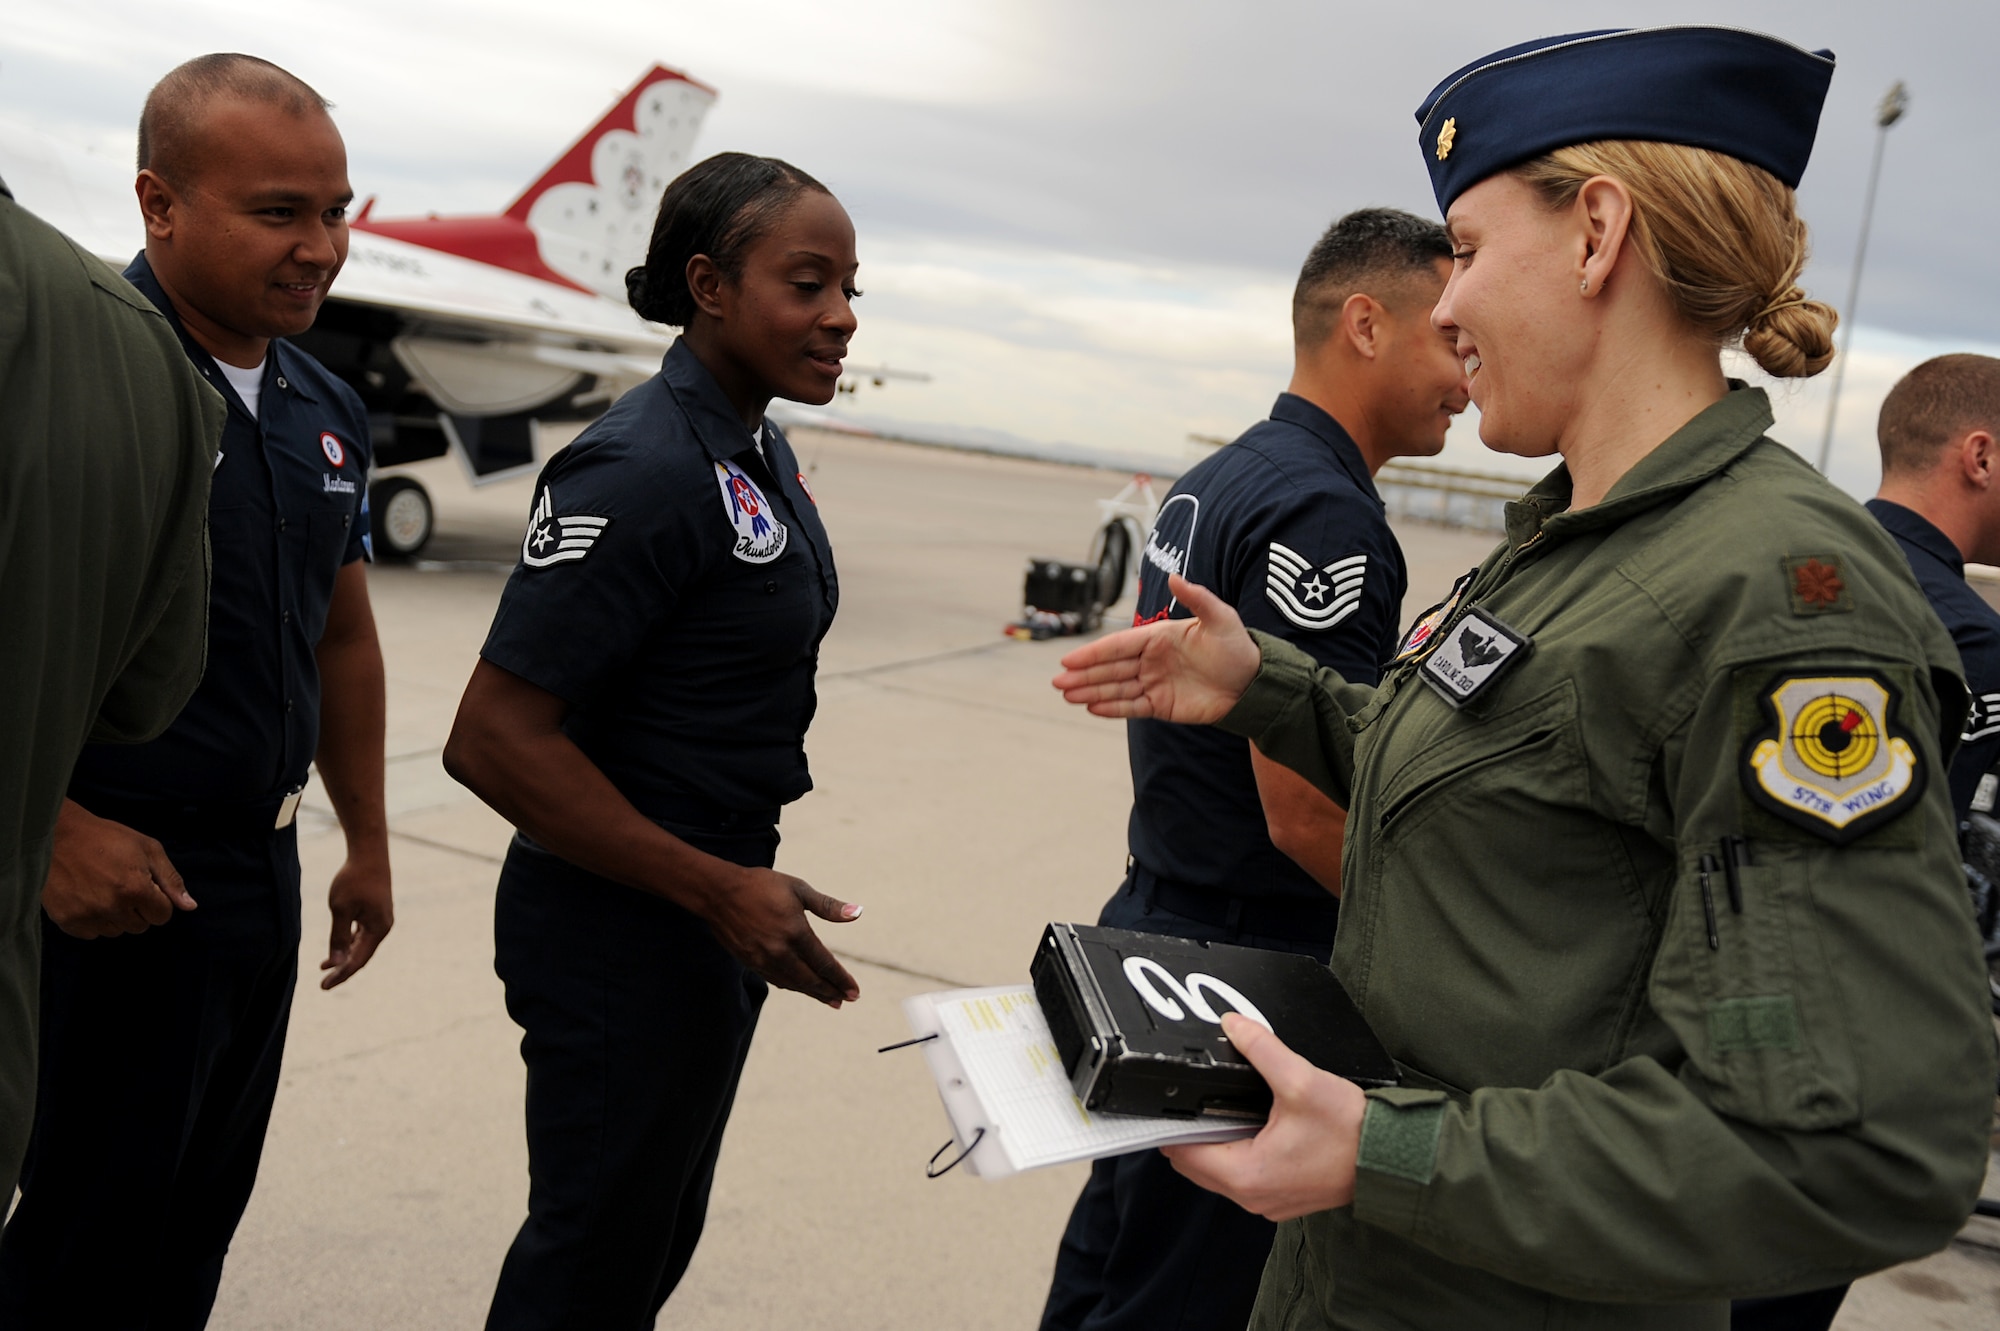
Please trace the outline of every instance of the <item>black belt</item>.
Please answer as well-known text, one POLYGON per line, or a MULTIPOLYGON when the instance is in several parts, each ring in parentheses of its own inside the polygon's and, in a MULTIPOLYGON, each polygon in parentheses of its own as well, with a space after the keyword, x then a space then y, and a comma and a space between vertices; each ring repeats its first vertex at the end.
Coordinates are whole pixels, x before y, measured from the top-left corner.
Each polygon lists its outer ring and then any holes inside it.
POLYGON ((291 824, 295 818, 301 791, 250 801, 184 801, 124 798, 87 793, 73 799, 92 814, 124 825, 161 841, 171 838, 269 836, 291 824))
POLYGON ((1156 904, 1173 913, 1211 925, 1267 937, 1330 943, 1335 935, 1339 903, 1329 892, 1323 901, 1283 897, 1249 898, 1213 889, 1196 887, 1165 879, 1134 860, 1127 873, 1135 888, 1156 904))

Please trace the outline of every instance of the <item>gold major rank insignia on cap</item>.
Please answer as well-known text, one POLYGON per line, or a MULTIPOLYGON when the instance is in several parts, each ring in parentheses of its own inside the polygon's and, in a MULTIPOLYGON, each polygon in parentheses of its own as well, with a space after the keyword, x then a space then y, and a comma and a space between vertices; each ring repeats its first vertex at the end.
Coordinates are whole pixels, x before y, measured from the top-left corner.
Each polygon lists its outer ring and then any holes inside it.
POLYGON ((1894 725, 1900 694, 1886 678, 1872 671, 1848 676, 1781 675, 1759 694, 1767 725, 1748 739, 1743 752, 1742 778, 1750 798, 1773 814, 1835 844, 1846 844, 1912 807, 1925 786, 1925 770, 1907 734, 1894 725))
POLYGON ((1448 158, 1453 147, 1457 131, 1455 117, 1447 119, 1437 136, 1435 152, 1437 160, 1443 161, 1448 158))
POLYGON ((1841 563, 1837 556, 1823 554, 1788 557, 1783 560, 1784 574, 1793 612, 1797 616, 1850 612, 1855 608, 1852 597, 1841 575, 1841 563))

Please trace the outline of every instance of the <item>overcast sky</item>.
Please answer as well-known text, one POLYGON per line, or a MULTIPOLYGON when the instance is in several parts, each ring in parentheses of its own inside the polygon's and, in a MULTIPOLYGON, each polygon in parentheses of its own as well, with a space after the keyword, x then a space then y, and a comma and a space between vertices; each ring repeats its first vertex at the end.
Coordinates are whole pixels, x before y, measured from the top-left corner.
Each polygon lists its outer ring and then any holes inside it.
MULTIPOLYGON (((854 405, 867 413, 1004 430, 1028 437, 1173 455, 1188 431, 1232 434, 1262 414, 1289 367, 1286 297, 1299 259, 1328 220, 1354 207, 1382 203, 1434 215, 1411 112, 1439 77, 1479 54, 1531 36, 1605 26, 1705 21, 1762 30, 1840 57, 1802 202, 1817 249, 1807 286, 1844 302, 1874 135, 1872 107, 1896 78, 1909 82, 1912 109, 1891 135, 1861 300, 1858 350, 1843 403, 1843 465, 1865 466, 1874 405, 1900 369, 1937 350, 2000 344, 2000 250, 1987 235, 2000 193, 1993 136, 2000 123, 2000 4, 1989 0, 1702 5, 1439 0, 1422 6, 1283 0, 1196 4, 1178 0, 852 0, 848 2, 609 0, 566 6, 520 0, 175 0, 13 0, 0 40, 0 115, 111 153, 125 153, 148 86, 180 59, 212 49, 243 49, 291 68, 336 102, 358 192, 379 195, 378 215, 499 209, 656 58, 720 90, 696 152, 739 149, 788 157, 827 182, 851 209, 861 235, 865 297, 855 355, 933 371, 932 385, 894 385, 854 405)), ((1811 384, 1781 398, 1787 441, 1815 452, 1825 389, 1811 384)), ((1459 427, 1452 460, 1488 461, 1459 427)))

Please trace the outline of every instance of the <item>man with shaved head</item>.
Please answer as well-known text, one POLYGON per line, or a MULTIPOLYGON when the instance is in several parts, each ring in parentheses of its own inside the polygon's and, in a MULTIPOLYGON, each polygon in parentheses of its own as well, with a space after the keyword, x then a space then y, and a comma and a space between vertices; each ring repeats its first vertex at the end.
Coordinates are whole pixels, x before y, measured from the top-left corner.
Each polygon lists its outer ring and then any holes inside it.
POLYGON ((251 1192, 279 1076, 302 930, 295 811, 314 761, 347 838, 347 859, 329 887, 332 927, 323 988, 341 983, 365 965, 392 922, 383 792, 384 679, 366 586, 368 433, 363 405, 346 385, 285 339, 309 329, 347 252, 345 147, 321 97, 295 76, 252 56, 202 56, 172 71, 149 95, 140 124, 137 189, 147 247, 124 274, 171 323, 186 357, 228 406, 210 497, 213 580, 207 672, 177 722, 149 744, 84 749, 58 819, 44 902, 41 1046, 35 1117, 16 1210, 0 1238, 0 1326, 197 1328, 207 1322, 229 1242, 251 1192))

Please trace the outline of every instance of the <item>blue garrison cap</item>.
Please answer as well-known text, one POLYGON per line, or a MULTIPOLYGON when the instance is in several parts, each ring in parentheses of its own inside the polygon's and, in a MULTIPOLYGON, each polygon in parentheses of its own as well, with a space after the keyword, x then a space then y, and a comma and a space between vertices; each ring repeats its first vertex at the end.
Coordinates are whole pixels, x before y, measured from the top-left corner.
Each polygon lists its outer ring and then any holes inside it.
POLYGON ((1770 36, 1729 28, 1675 26, 1645 29, 1603 30, 1540 39, 1500 50, 1457 70, 1437 86, 1418 109, 1419 138, 1441 213, 1464 191, 1492 174, 1565 146, 1602 140, 1656 140, 1718 151, 1762 168, 1795 189, 1807 165, 1835 62, 1832 51, 1809 52, 1770 36))

